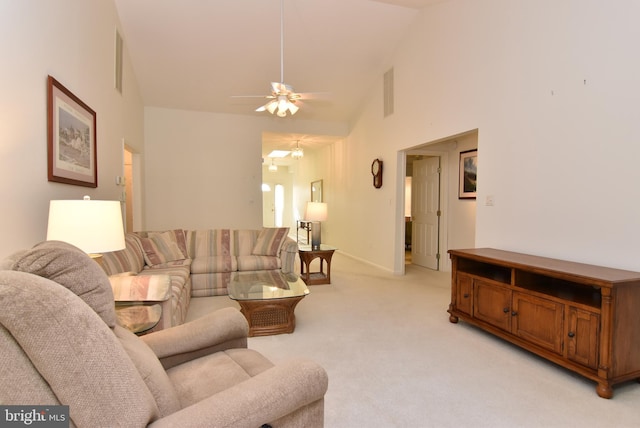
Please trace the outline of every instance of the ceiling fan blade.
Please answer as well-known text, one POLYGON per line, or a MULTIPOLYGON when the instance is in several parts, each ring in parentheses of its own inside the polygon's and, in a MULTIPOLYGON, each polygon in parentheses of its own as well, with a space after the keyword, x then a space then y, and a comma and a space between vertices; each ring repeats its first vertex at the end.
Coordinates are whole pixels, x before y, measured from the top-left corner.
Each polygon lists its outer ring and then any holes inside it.
POLYGON ((272 95, 266 95, 268 96, 262 95, 232 95, 231 98, 274 98, 274 96, 272 95))
POLYGON ((305 92, 303 93, 296 93, 291 95, 296 97, 296 99, 313 100, 327 100, 332 97, 330 92, 305 92))

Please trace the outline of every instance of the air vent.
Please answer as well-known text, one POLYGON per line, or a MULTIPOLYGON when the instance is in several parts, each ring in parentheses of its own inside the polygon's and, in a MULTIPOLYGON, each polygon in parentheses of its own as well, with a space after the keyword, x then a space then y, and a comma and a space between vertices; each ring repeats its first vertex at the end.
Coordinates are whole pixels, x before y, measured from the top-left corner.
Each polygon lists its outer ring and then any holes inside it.
POLYGON ((393 67, 384 74, 383 81, 383 88, 384 118, 394 113, 394 72, 393 67))
POLYGON ((123 40, 121 36, 116 29, 115 36, 115 64, 114 83, 115 87, 118 92, 122 93, 122 81, 123 59, 123 40))

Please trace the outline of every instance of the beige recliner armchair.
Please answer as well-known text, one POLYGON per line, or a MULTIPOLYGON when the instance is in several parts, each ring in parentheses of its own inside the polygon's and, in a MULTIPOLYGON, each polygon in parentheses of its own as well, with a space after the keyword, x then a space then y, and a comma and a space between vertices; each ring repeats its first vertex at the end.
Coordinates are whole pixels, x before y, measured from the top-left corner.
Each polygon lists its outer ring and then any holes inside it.
POLYGON ((248 328, 244 317, 235 309, 224 309, 190 323, 138 337, 116 324, 113 296, 108 278, 96 263, 75 247, 59 242, 44 242, 27 251, 15 254, 0 264, 0 353, 0 405, 68 405, 72 427, 259 427, 265 423, 275 427, 318 427, 323 425, 324 399, 328 381, 325 370, 312 361, 299 359, 275 365, 258 353, 246 348, 248 328))

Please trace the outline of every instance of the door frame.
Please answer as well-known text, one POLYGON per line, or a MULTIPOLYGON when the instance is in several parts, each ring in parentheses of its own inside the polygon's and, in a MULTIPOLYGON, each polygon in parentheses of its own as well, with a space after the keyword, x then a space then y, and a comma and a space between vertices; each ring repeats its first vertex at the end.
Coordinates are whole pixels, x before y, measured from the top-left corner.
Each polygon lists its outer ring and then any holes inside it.
POLYGON ((443 214, 441 215, 439 225, 439 246, 438 251, 440 255, 439 266, 438 271, 451 271, 451 264, 449 259, 446 255, 446 251, 448 247, 448 239, 449 207, 448 203, 449 163, 449 155, 448 151, 429 150, 426 148, 415 148, 403 150, 397 152, 396 207, 396 232, 394 266, 394 274, 401 275, 405 275, 405 248, 404 244, 405 228, 405 218, 404 214, 405 200, 405 191, 404 187, 406 172, 406 163, 407 155, 420 155, 440 157, 440 166, 441 170, 440 183, 440 208, 443 214))

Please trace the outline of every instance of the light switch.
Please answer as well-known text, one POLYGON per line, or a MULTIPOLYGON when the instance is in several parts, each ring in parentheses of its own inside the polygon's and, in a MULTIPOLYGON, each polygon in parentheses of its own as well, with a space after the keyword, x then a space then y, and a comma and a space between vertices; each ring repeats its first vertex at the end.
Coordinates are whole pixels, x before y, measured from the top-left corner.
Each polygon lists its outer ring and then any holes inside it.
POLYGON ((492 195, 487 195, 485 199, 485 206, 494 206, 494 196, 492 195))

